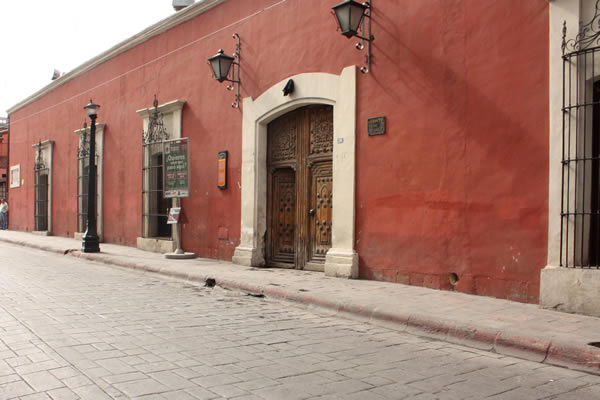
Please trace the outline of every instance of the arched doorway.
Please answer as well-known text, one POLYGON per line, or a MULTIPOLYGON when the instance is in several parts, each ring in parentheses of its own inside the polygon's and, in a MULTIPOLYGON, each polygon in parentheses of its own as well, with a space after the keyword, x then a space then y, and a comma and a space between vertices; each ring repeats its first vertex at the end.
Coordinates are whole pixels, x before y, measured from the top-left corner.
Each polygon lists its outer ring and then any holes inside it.
POLYGON ((332 192, 333 186, 332 165, 333 143, 333 107, 329 105, 311 105, 294 110, 283 115, 268 124, 267 167, 267 203, 266 264, 272 266, 323 271, 327 251, 331 248, 332 226, 332 192))
POLYGON ((332 179, 336 181, 332 188, 332 203, 331 248, 326 251, 324 269, 325 275, 349 278, 358 278, 358 255, 354 249, 355 226, 354 222, 355 199, 356 117, 356 66, 350 66, 343 69, 340 75, 321 73, 305 73, 289 77, 275 84, 255 99, 248 97, 243 99, 242 154, 242 178, 240 183, 241 197, 241 228, 240 243, 236 248, 232 261, 237 264, 253 266, 264 266, 267 262, 268 192, 267 152, 268 144, 268 125, 281 116, 306 106, 327 105, 333 107, 333 126, 332 179), (282 96, 281 92, 291 78, 295 83, 295 92, 288 96, 282 96))

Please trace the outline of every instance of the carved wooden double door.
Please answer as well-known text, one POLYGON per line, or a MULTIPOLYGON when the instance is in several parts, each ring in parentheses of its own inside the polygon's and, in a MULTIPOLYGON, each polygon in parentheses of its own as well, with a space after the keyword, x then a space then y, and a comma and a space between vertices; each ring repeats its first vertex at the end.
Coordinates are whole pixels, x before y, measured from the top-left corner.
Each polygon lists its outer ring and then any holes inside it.
POLYGON ((332 194, 333 106, 315 105, 301 108, 288 113, 271 122, 268 127, 268 154, 267 158, 268 184, 268 204, 266 250, 267 264, 271 266, 323 271, 326 252, 331 247, 332 223, 332 194))

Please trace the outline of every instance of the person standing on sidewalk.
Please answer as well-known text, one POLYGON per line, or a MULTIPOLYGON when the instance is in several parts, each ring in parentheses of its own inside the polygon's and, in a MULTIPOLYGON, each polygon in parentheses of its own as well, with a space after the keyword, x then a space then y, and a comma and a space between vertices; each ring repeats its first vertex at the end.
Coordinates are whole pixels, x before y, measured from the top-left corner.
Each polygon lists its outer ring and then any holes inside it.
POLYGON ((8 204, 6 200, 2 199, 0 203, 0 229, 5 230, 7 229, 8 222, 7 218, 8 210, 8 204))

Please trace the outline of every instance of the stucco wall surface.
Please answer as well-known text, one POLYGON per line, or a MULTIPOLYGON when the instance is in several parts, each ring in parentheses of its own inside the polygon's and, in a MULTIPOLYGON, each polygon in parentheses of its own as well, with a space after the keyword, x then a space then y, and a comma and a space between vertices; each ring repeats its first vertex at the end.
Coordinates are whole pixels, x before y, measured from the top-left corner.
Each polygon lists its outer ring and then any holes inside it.
MULTIPOLYGON (((539 271, 546 264, 547 246, 548 156, 548 5, 546 0, 417 0, 393 1, 375 0, 373 11, 373 63, 370 74, 357 76, 356 187, 356 241, 360 277, 448 289, 450 272, 460 277, 455 290, 528 302, 538 301, 539 271), (367 119, 384 115, 388 122, 386 135, 367 136, 367 119)), ((231 36, 236 31, 242 40, 241 95, 255 99, 276 83, 300 73, 321 72, 339 75, 346 66, 363 63, 364 53, 337 32, 330 9, 337 1, 309 0, 230 0, 96 67, 11 114, 11 165, 20 164, 24 185, 11 191, 11 229, 33 230, 33 142, 54 139, 53 178, 53 235, 71 236, 77 225, 77 139, 73 132, 81 128, 86 117, 82 108, 91 98, 101 106, 98 122, 104 123, 104 241, 134 246, 141 233, 142 123, 135 110, 151 107, 155 93, 161 103, 184 99, 182 136, 191 138, 192 195, 183 201, 183 247, 202 256, 230 260, 240 238, 242 108, 232 109, 233 94, 215 81, 205 61, 221 48, 231 55, 236 45, 231 36), (217 152, 229 150, 228 190, 217 189, 217 152)))

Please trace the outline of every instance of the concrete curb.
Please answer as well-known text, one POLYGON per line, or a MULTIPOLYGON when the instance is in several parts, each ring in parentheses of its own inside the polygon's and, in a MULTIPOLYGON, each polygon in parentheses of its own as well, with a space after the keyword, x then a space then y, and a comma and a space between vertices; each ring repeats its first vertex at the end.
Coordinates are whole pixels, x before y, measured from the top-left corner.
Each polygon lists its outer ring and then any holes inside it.
POLYGON ((427 315, 417 313, 405 314, 381 311, 374 307, 326 300, 317 296, 293 292, 281 287, 272 287, 265 285, 256 285, 234 280, 220 278, 211 274, 196 273, 192 274, 154 267, 140 263, 125 261, 109 255, 94 253, 90 254, 71 249, 61 250, 51 246, 38 245, 16 240, 0 239, 5 242, 59 254, 63 254, 109 265, 148 272, 183 280, 200 283, 210 278, 215 279, 217 285, 228 289, 232 289, 254 294, 260 294, 280 300, 292 302, 307 308, 334 314, 417 335, 492 352, 499 354, 572 369, 600 375, 600 348, 562 343, 555 339, 541 335, 536 337, 523 336, 516 332, 507 332, 465 324, 451 320, 440 320, 427 315))

